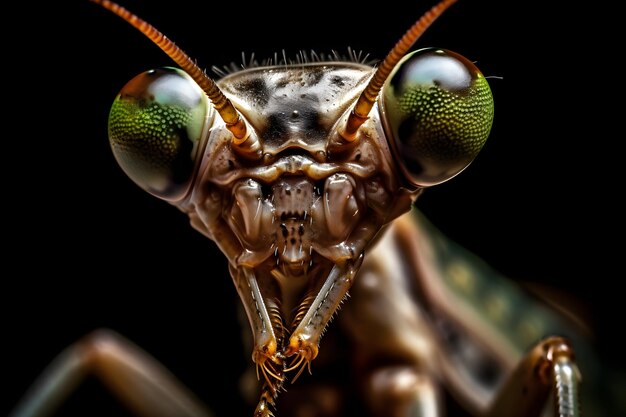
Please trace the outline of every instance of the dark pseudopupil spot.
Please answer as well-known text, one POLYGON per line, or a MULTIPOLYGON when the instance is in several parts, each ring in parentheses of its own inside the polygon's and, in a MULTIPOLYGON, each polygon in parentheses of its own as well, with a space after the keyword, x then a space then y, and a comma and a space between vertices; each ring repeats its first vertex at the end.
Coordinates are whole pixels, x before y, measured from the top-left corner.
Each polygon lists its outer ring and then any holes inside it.
POLYGON ((193 144, 187 133, 186 129, 180 129, 176 132, 177 140, 177 145, 178 151, 174 153, 174 157, 172 163, 172 180, 174 184, 184 184, 188 179, 194 167, 194 161, 190 158, 193 148, 193 144))
MULTIPOLYGON (((422 174, 426 170, 421 163, 419 158, 413 157, 411 153, 405 153, 404 159, 405 158, 413 163, 408 165, 409 169, 413 174, 418 175, 422 174)), ((398 132, 400 137, 410 137, 414 129, 414 122, 411 120, 406 120, 399 125, 398 132)), ((403 149, 400 150, 402 153, 403 149)))

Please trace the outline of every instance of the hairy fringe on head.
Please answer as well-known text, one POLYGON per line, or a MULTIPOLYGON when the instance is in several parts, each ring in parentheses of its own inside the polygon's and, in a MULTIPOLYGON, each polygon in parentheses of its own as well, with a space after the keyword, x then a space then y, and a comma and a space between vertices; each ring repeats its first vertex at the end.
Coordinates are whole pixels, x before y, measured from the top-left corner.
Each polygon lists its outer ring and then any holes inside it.
POLYGON ((299 51, 294 58, 287 58, 285 50, 280 54, 274 52, 274 56, 260 61, 257 60, 253 52, 248 60, 242 51, 242 60, 239 64, 232 62, 228 65, 220 67, 214 66, 211 69, 217 76, 222 77, 240 71, 252 68, 256 68, 272 66, 294 66, 312 63, 337 62, 349 62, 367 65, 372 65, 377 61, 369 59, 369 54, 364 54, 363 51, 356 51, 349 47, 347 47, 347 54, 341 54, 333 49, 329 54, 321 53, 317 53, 313 50, 307 52, 303 50, 299 51))

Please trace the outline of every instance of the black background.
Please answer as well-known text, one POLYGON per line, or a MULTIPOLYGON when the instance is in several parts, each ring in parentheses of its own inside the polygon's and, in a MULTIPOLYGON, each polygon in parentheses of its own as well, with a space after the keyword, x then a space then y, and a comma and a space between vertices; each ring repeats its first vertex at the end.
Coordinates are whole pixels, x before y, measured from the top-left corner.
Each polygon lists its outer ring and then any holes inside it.
MULTIPOLYGON (((238 300, 223 259, 213 243, 192 230, 185 215, 137 188, 118 168, 109 149, 106 124, 110 104, 121 87, 137 73, 172 62, 140 34, 112 14, 85 0, 39 6, 11 13, 22 27, 8 38, 6 96, 11 108, 4 122, 14 133, 4 133, 3 170, 5 180, 2 315, 2 376, 9 384, 2 395, 10 408, 35 376, 60 350, 95 328, 113 328, 154 354, 220 415, 247 413, 245 406, 225 400, 236 390, 236 377, 249 360, 239 341, 240 329, 235 317, 238 300)), ((476 162, 454 180, 427 191, 417 204, 445 232, 515 280, 546 284, 578 299, 577 312, 589 320, 597 336, 596 345, 605 356, 619 351, 610 341, 610 322, 618 317, 610 310, 620 277, 620 216, 612 197, 618 192, 617 182, 610 156, 616 152, 600 99, 592 94, 603 73, 594 52, 580 46, 593 30, 582 31, 573 10, 549 10, 539 4, 462 0, 433 25, 417 45, 449 48, 473 60, 490 79, 496 103, 493 133, 476 162), (606 233, 617 237, 618 243, 608 242, 606 233)), ((123 4, 164 32, 206 68, 241 61, 241 52, 261 58, 285 51, 293 57, 299 49, 344 52, 348 46, 380 59, 432 2, 385 1, 372 7, 324 2, 254 3, 177 1, 169 3, 127 0, 123 4)), ((124 410, 92 381, 63 407, 60 415, 113 415, 124 410)))

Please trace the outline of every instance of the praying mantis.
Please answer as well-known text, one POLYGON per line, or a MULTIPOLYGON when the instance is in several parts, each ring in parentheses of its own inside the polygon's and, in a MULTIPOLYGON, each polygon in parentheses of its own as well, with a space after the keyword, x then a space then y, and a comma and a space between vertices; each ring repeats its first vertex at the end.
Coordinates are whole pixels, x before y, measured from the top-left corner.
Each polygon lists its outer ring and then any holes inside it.
MULTIPOLYGON (((315 367, 313 364, 313 369, 315 369, 315 367)), ((456 177, 453 181, 457 180, 456 177)), ((435 189, 434 187, 433 190, 435 189)))

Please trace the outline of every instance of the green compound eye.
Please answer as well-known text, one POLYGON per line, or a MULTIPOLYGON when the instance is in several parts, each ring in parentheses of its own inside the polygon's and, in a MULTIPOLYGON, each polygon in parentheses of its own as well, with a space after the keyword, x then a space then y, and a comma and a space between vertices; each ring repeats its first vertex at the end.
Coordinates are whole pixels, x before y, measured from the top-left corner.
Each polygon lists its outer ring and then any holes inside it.
POLYGON ((109 116, 109 139, 116 160, 128 176, 143 189, 161 198, 168 200, 176 200, 182 198, 189 189, 204 146, 203 129, 207 122, 209 103, 207 97, 197 84, 183 71, 175 68, 162 68, 140 74, 126 84, 114 101, 109 116))
POLYGON ((453 52, 440 49, 429 48, 416 51, 404 57, 394 69, 383 89, 382 104, 386 126, 391 137, 391 145, 404 173, 412 184, 420 186, 431 186, 448 180, 468 166, 481 150, 490 132, 494 111, 493 98, 487 81, 472 62, 453 52))

